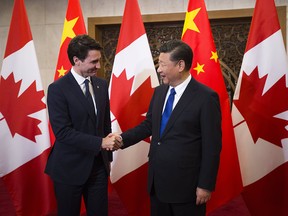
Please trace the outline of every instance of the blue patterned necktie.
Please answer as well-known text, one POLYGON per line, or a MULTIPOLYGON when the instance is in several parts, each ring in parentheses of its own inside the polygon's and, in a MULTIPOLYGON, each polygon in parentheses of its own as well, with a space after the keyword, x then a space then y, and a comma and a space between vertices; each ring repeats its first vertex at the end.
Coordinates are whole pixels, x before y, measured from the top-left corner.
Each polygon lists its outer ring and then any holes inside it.
POLYGON ((92 96, 89 90, 89 82, 91 82, 87 79, 86 78, 84 82, 85 84, 85 96, 87 99, 90 105, 93 109, 94 112, 93 112, 95 115, 96 117, 94 103, 92 97, 92 96))
POLYGON ((170 90, 170 94, 167 100, 165 108, 163 113, 162 116, 160 128, 160 135, 161 137, 164 130, 169 119, 172 112, 173 105, 174 99, 174 97, 176 93, 174 88, 173 88, 170 90))

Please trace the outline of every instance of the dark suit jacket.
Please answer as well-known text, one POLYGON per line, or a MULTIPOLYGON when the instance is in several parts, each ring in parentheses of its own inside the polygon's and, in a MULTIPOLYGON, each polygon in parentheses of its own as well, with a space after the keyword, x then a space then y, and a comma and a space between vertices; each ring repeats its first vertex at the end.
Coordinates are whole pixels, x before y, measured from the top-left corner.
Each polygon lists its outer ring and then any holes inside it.
POLYGON ((218 95, 209 88, 201 84, 192 78, 173 111, 161 138, 159 135, 162 111, 167 91, 169 87, 166 85, 161 85, 155 89, 146 118, 141 124, 130 130, 122 134, 125 148, 147 137, 152 136, 149 154, 148 171, 148 191, 151 192, 153 184, 158 197, 162 202, 173 203, 194 202, 196 198, 196 187, 207 189, 213 191, 215 187, 216 178, 218 169, 221 147, 221 114, 218 95))
POLYGON ((45 172, 50 175, 53 180, 59 182, 74 185, 81 185, 88 179, 95 157, 102 157, 109 175, 109 163, 112 159, 112 153, 101 149, 102 138, 108 135, 111 131, 110 108, 107 82, 99 78, 91 77, 97 108, 97 122, 93 114, 94 110, 89 104, 77 82, 70 71, 68 74, 53 83, 49 85, 47 101, 50 121, 56 140, 47 162, 45 172))

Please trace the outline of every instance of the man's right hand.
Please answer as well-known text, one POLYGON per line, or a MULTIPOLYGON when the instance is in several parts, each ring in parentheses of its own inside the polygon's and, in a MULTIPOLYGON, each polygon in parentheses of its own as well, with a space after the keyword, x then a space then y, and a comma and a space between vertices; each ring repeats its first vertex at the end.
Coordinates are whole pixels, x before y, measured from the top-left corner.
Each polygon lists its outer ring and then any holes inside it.
POLYGON ((113 151, 117 150, 122 147, 123 143, 121 138, 119 134, 114 133, 110 133, 109 135, 102 139, 102 144, 101 146, 102 148, 107 150, 108 151, 113 151))

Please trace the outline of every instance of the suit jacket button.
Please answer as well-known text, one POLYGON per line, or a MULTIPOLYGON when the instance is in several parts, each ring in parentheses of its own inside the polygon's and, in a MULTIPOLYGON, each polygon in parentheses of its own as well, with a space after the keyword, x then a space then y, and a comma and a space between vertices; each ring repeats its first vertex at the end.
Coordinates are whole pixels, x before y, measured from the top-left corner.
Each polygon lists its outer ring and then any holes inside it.
POLYGON ((159 145, 161 145, 161 142, 156 143, 159 145))

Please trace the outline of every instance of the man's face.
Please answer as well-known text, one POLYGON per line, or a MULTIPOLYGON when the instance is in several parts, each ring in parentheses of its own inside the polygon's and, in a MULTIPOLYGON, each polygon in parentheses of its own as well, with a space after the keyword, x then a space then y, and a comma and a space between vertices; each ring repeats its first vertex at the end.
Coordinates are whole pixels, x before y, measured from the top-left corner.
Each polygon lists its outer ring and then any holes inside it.
POLYGON ((87 57, 82 61, 80 59, 76 58, 74 60, 77 67, 77 70, 83 77, 94 76, 97 74, 98 69, 102 68, 101 67, 100 63, 101 57, 101 52, 97 50, 90 50, 88 53, 87 57))
POLYGON ((160 53, 159 58, 159 66, 157 70, 164 84, 167 84, 174 87, 176 86, 181 78, 179 68, 179 62, 174 62, 170 60, 170 53, 160 53))

